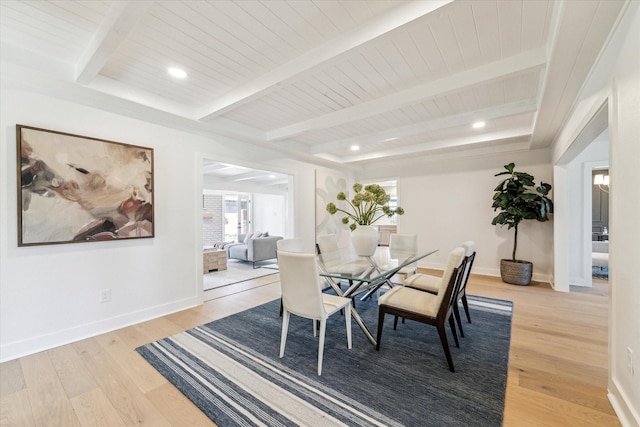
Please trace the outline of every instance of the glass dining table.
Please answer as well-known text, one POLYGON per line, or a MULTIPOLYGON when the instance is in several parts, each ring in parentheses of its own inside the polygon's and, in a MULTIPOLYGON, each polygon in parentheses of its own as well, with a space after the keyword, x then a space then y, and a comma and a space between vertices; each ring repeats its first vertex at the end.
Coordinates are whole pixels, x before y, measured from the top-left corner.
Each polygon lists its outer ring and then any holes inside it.
MULTIPOLYGON (((437 252, 437 249, 418 252, 392 251, 387 247, 378 247, 374 255, 365 257, 355 255, 346 250, 341 250, 340 252, 322 253, 317 256, 318 262, 319 274, 338 295, 350 298, 358 298, 362 300, 369 298, 383 286, 393 287, 399 285, 391 280, 401 269, 437 252), (339 284, 346 281, 349 285, 344 292, 339 284)), ((352 316, 367 338, 375 346, 377 341, 357 311, 353 306, 352 316)))

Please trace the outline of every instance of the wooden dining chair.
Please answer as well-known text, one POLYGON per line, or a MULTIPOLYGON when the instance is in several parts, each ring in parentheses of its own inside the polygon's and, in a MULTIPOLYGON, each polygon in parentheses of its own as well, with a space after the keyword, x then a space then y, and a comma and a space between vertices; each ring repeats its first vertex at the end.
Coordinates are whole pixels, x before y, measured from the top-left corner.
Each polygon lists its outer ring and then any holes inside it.
MULTIPOLYGON (((454 305, 454 316, 457 322, 461 337, 464 337, 464 333, 458 306, 458 301, 462 302, 468 322, 471 323, 470 315, 466 293, 466 288, 470 273, 476 254, 476 246, 474 241, 466 241, 461 245, 465 250, 465 262, 463 274, 460 286, 455 296, 454 305)), ((405 286, 435 294, 438 294, 440 290, 445 284, 441 277, 418 273, 414 275, 407 277, 404 282, 405 286)))
POLYGON ((476 246, 474 241, 468 241, 461 244, 466 251, 465 267, 463 276, 462 280, 458 294, 456 298, 456 302, 461 301, 463 305, 468 322, 471 323, 471 321, 468 303, 466 292, 467 285, 471 270, 475 259, 476 253, 476 246))
POLYGON ((379 298, 379 309, 376 350, 380 349, 385 314, 395 315, 394 324, 394 330, 397 323, 397 317, 401 317, 436 327, 443 347, 450 371, 454 372, 454 366, 446 331, 446 322, 450 324, 454 338, 457 342, 454 322, 451 317, 452 309, 452 300, 456 291, 456 287, 460 284, 465 256, 465 251, 461 246, 451 252, 442 278, 446 285, 444 289, 436 295, 412 288, 396 286, 379 298))
POLYGON ((344 309, 345 317, 348 349, 352 349, 351 330, 351 299, 322 292, 319 273, 316 261, 316 255, 312 253, 303 253, 278 251, 278 262, 280 270, 280 280, 282 291, 283 318, 280 351, 279 357, 284 357, 290 315, 292 314, 313 320, 313 333, 315 338, 317 331, 317 320, 319 324, 320 334, 318 348, 318 376, 322 373, 323 354, 327 317, 344 309))

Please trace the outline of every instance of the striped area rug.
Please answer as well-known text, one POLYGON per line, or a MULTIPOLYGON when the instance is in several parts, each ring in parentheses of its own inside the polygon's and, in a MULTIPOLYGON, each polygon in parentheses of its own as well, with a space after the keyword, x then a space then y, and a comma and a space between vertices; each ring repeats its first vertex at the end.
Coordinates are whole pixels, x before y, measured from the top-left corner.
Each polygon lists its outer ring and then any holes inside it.
MULTIPOLYGON (((472 324, 464 323, 465 335, 459 348, 451 347, 457 372, 449 372, 435 328, 408 321, 393 332, 391 318, 387 319, 379 353, 366 339, 357 326, 353 324, 353 350, 347 350, 343 318, 336 316, 327 324, 323 376, 316 376, 317 342, 312 335, 310 321, 292 316, 285 357, 278 358, 281 323, 278 300, 140 347, 137 351, 219 426, 410 426, 501 425, 506 382, 512 303, 470 296, 472 324)), ((358 301, 358 310, 372 330, 376 327, 377 301, 358 301)))

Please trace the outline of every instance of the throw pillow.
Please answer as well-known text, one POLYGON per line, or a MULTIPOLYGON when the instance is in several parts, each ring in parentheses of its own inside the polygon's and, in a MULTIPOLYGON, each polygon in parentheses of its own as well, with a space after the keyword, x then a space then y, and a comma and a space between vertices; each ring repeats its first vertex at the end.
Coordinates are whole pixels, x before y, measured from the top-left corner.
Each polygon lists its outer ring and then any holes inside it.
POLYGON ((247 233, 244 238, 243 243, 247 244, 249 240, 253 237, 253 233, 247 233))

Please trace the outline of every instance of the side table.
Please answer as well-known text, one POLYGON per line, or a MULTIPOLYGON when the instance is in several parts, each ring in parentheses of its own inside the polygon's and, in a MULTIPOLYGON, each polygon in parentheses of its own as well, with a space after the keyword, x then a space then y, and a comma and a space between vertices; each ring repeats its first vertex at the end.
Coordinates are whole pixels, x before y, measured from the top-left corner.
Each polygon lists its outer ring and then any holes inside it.
POLYGON ((217 249, 211 249, 203 251, 203 273, 206 274, 213 270, 219 271, 227 269, 227 259, 225 250, 217 249))

